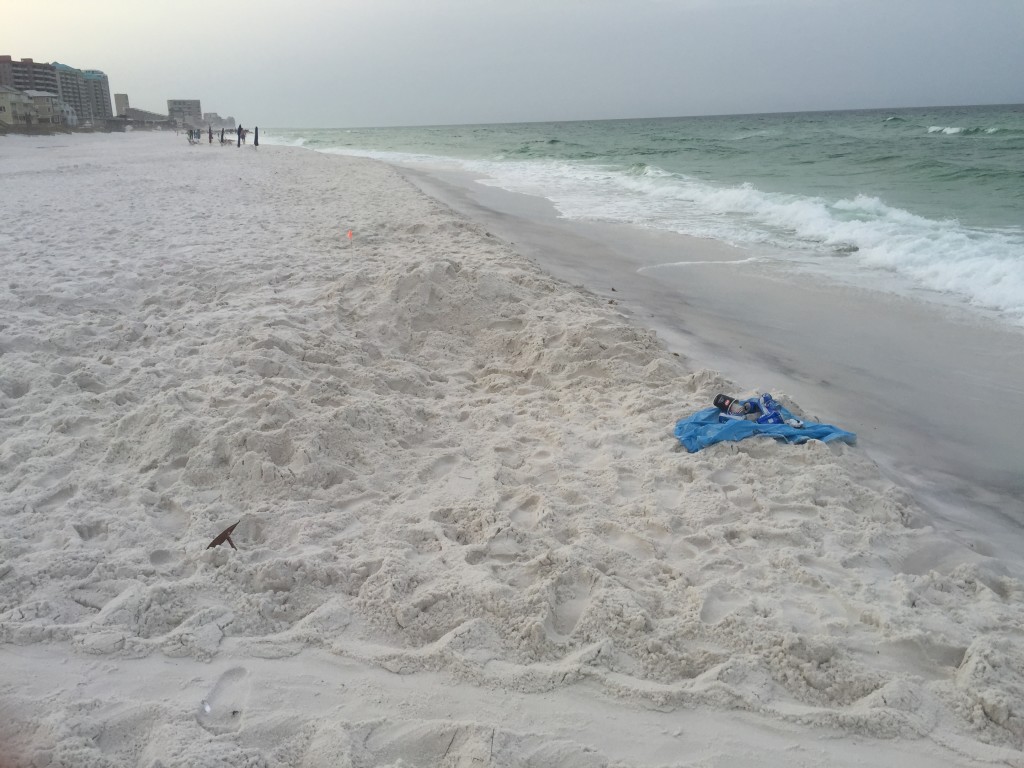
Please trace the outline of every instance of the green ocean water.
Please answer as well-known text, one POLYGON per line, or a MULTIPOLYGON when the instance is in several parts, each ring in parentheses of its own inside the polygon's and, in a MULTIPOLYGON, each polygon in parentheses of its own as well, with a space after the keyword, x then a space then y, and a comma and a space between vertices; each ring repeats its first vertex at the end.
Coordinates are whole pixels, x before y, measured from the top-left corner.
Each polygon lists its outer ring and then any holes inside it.
POLYGON ((784 261, 854 281, 859 278, 985 310, 1012 324, 1024 324, 1024 105, 1012 105, 520 124, 340 129, 269 129, 267 142, 303 146, 312 150, 368 156, 399 164, 462 169, 480 176, 483 183, 549 199, 565 218, 617 222, 715 239, 754 249, 763 258, 784 261))

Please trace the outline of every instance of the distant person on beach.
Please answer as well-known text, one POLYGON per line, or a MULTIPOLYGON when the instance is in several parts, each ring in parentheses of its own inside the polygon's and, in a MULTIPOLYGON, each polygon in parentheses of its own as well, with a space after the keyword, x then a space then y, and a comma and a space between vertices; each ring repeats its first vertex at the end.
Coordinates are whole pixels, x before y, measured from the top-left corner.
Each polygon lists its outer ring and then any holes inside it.
POLYGON ((212 144, 213 135, 212 132, 212 126, 208 126, 208 130, 209 144, 213 145, 212 144))
POLYGON ((257 147, 259 146, 259 130, 257 125, 254 130, 254 146, 257 147))
POLYGON ((243 129, 240 123, 237 127, 237 142, 236 147, 240 147, 242 138, 242 133, 243 129))

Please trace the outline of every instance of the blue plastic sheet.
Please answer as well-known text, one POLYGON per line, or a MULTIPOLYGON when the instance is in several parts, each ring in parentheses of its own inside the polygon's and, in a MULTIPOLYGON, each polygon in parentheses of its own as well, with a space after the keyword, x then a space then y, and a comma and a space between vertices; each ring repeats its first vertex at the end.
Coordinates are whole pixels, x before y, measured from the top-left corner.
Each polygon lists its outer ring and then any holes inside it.
MULTIPOLYGON (((852 444, 856 439, 855 434, 831 425, 805 421, 803 427, 795 427, 788 424, 759 424, 754 421, 729 419, 720 422, 721 411, 716 407, 711 407, 680 420, 675 427, 674 434, 686 449, 691 453, 718 442, 727 441, 738 441, 751 436, 764 435, 793 444, 800 444, 812 439, 828 442, 838 440, 852 444)), ((786 408, 779 408, 785 420, 795 418, 786 408)))

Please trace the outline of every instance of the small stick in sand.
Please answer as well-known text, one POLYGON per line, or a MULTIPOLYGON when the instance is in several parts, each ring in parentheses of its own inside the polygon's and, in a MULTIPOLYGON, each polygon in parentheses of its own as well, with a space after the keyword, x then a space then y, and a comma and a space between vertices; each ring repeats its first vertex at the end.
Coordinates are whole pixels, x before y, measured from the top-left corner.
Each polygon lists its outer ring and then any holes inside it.
POLYGON ((227 541, 233 549, 237 549, 230 537, 231 534, 240 521, 239 521, 224 530, 214 539, 210 543, 207 547, 207 549, 218 546, 227 541))

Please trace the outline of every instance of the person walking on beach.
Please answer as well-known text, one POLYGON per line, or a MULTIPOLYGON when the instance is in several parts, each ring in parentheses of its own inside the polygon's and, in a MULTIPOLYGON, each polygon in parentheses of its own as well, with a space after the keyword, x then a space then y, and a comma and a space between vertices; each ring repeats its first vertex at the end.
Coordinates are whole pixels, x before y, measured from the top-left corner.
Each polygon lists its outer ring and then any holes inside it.
POLYGON ((242 137, 242 127, 240 123, 237 127, 237 141, 236 148, 240 148, 242 137))
POLYGON ((259 145, 259 130, 257 125, 254 130, 254 147, 258 147, 259 145))
POLYGON ((209 144, 213 145, 212 144, 213 135, 212 132, 212 125, 208 126, 208 130, 209 144))

